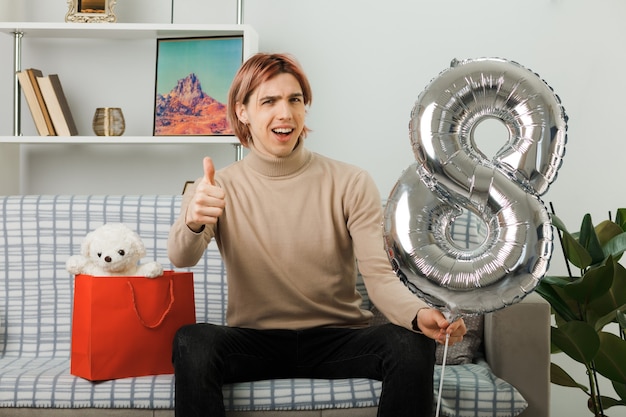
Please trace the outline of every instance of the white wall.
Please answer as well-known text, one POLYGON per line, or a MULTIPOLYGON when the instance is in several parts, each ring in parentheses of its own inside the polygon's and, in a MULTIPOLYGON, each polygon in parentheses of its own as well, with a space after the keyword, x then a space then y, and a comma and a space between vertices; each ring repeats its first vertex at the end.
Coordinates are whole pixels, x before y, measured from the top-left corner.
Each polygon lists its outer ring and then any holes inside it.
MULTIPOLYGON (((523 1, 483 0, 244 0, 244 22, 253 26, 259 34, 261 51, 290 51, 303 63, 314 88, 314 100, 307 123, 314 130, 307 141, 310 149, 362 166, 374 176, 383 197, 387 196, 402 170, 413 161, 407 126, 412 105, 430 80, 447 67, 452 58, 501 57, 518 62, 538 73, 560 96, 569 117, 569 143, 559 176, 544 198, 573 229, 584 213, 590 212, 596 222, 606 218, 607 212, 626 205, 621 185, 626 169, 622 161, 625 132, 620 128, 625 108, 626 84, 624 80, 626 33, 626 3, 622 0, 529 0, 523 1)), ((81 145, 22 149, 25 192, 45 192, 178 193, 184 181, 200 175, 202 154, 218 155, 218 165, 227 164, 233 157, 232 149, 221 147, 130 147, 131 153, 118 147, 81 145), (109 168, 122 158, 125 169, 109 168)), ((85 103, 122 99, 150 68, 124 68, 128 52, 121 51, 112 71, 128 71, 129 79, 104 88, 93 86, 85 90, 82 84, 63 80, 80 120, 79 127, 88 131, 94 106, 85 103)), ((174 23, 236 23, 236 0, 174 0, 174 23)), ((120 22, 171 22, 171 0, 119 0, 117 10, 120 22)), ((20 11, 28 21, 62 21, 66 10, 65 0, 22 0, 29 6, 20 11)), ((553 386, 553 416, 586 416, 583 396, 576 391, 553 386)), ((8 57, 0 71, 0 110, 0 134, 10 134, 11 100, 10 67, 8 57)), ((38 65, 48 72, 58 72, 62 76, 72 74, 71 59, 58 59, 44 48, 25 57, 23 66, 38 65)), ((561 252, 556 249, 551 273, 562 271, 561 252)), ((0 39, 0 50, 10 57, 12 44, 10 39, 0 39)), ((626 407, 609 410, 610 416, 626 416, 626 407)), ((146 97, 148 107, 153 97, 146 97)))

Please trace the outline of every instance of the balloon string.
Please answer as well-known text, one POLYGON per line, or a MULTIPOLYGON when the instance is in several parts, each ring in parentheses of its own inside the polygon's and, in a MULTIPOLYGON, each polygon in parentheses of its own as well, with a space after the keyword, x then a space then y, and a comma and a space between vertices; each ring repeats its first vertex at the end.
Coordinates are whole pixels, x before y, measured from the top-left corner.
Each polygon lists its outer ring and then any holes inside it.
POLYGON ((450 334, 447 332, 444 348, 442 363, 441 367, 438 394, 436 412, 435 417, 439 417, 443 388, 443 384, 445 368, 449 343, 450 334))

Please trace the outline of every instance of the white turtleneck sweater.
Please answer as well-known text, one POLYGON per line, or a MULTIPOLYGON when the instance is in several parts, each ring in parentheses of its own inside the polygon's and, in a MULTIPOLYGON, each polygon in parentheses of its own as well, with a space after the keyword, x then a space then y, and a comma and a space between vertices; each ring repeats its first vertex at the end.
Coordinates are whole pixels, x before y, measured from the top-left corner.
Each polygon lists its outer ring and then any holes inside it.
POLYGON ((362 275, 370 298, 389 320, 408 329, 418 310, 426 305, 403 285, 392 270, 384 249, 382 234, 382 212, 380 196, 371 176, 362 169, 308 151, 301 142, 287 158, 274 158, 263 155, 251 145, 251 151, 244 159, 216 172, 215 183, 224 189, 226 196, 226 207, 217 224, 196 234, 185 225, 185 213, 196 186, 190 187, 183 198, 180 215, 171 228, 168 243, 168 255, 176 267, 194 266, 201 257, 211 239, 215 238, 226 266, 228 287, 227 323, 232 326, 266 329, 300 329, 320 326, 351 327, 366 327, 373 314, 360 308, 361 298, 356 288, 356 265, 362 275))

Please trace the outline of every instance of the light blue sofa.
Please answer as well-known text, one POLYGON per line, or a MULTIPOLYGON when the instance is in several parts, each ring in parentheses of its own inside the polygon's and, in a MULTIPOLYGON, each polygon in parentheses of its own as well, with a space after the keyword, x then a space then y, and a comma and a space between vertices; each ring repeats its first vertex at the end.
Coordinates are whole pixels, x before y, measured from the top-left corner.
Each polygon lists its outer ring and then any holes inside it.
MULTIPOLYGON (((123 379, 95 384, 69 374, 73 278, 64 268, 69 255, 79 253, 81 241, 87 233, 104 223, 123 222, 138 232, 146 244, 149 259, 159 261, 167 269, 173 269, 167 258, 166 245, 169 227, 179 212, 180 196, 0 196, 0 416, 163 417, 173 417, 174 395, 173 375, 165 375, 123 379)), ((549 407, 549 305, 533 293, 520 303, 485 317, 482 355, 476 359, 477 364, 446 366, 444 377, 445 387, 441 416, 516 416, 528 406, 521 416, 548 417, 549 407)), ((381 382, 363 379, 335 380, 287 379, 229 385, 224 388, 228 416, 302 416, 307 417, 375 416, 381 382)), ((211 246, 197 266, 189 270, 194 272, 197 321, 225 323, 225 271, 217 247, 211 246)), ((436 381, 441 368, 436 367, 436 381)))

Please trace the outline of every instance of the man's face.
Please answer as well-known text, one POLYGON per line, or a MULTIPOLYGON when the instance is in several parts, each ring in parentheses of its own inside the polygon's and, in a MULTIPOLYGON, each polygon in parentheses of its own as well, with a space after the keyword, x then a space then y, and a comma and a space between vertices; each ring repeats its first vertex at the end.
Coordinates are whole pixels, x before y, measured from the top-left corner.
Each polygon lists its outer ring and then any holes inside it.
POLYGON ((238 103, 236 111, 240 121, 248 124, 255 147, 263 154, 278 157, 288 156, 293 151, 304 128, 306 111, 302 89, 298 81, 292 74, 282 73, 260 84, 252 93, 246 106, 238 103))

